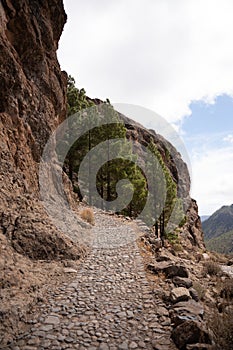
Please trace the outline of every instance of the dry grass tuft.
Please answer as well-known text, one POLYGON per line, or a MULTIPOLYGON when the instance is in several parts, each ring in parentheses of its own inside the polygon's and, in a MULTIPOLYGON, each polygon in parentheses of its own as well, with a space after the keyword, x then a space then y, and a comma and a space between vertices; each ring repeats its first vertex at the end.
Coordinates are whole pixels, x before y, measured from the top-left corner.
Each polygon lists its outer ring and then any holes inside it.
POLYGON ((81 218, 91 224, 94 225, 94 214, 92 209, 90 208, 86 208, 82 210, 80 214, 81 218))
POLYGON ((233 280, 232 278, 227 280, 226 280, 221 283, 221 290, 220 295, 221 297, 226 299, 231 300, 233 299, 233 280))
POLYGON ((218 263, 217 263, 213 261, 207 261, 205 262, 204 262, 203 266, 204 274, 207 275, 207 274, 211 276, 217 276, 222 274, 222 271, 218 263))
POLYGON ((233 348, 233 318, 231 314, 227 313, 222 313, 224 314, 215 314, 209 324, 209 326, 213 333, 215 342, 216 345, 215 350, 232 350, 233 348))
POLYGON ((199 282, 193 281, 193 287, 196 291, 198 295, 199 299, 203 301, 203 300, 205 297, 205 287, 202 286, 199 282))
POLYGON ((180 244, 182 243, 174 243, 173 245, 172 243, 173 250, 176 252, 183 252, 183 250, 184 250, 182 245, 180 244))

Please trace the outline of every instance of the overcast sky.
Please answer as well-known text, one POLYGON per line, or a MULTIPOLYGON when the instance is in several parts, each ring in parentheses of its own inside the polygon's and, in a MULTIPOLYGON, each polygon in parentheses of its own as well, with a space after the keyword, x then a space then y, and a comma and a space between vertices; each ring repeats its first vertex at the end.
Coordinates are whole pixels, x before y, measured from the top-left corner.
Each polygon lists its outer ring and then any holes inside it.
MULTIPOLYGON (((198 202, 200 214, 210 214, 221 206, 233 203, 233 105, 232 101, 233 89, 233 0, 84 0, 64 0, 68 19, 60 43, 58 54, 61 67, 75 77, 78 88, 84 87, 90 97, 109 98, 111 102, 135 104, 155 111, 173 125, 183 139, 191 161, 193 182, 192 195, 198 202)), ((151 121, 144 119, 144 124, 151 127, 151 121)))

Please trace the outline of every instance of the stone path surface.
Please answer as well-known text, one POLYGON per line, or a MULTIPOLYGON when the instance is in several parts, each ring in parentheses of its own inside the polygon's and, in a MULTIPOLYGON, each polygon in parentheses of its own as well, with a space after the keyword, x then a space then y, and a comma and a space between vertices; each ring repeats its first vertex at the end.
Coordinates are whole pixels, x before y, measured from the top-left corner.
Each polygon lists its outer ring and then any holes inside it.
POLYGON ((96 237, 93 243, 93 248, 90 254, 83 262, 72 283, 64 283, 55 291, 50 291, 48 301, 40 306, 40 315, 35 319, 31 320, 31 330, 8 349, 15 350, 42 350, 47 349, 51 350, 98 349, 102 350, 115 349, 144 349, 171 350, 176 348, 170 339, 171 328, 167 310, 160 299, 154 297, 150 283, 147 279, 139 249, 133 237, 134 230, 127 224, 120 226, 113 217, 100 215, 96 219, 96 224, 94 228, 96 237), (126 245, 120 243, 126 235, 131 237, 126 245))

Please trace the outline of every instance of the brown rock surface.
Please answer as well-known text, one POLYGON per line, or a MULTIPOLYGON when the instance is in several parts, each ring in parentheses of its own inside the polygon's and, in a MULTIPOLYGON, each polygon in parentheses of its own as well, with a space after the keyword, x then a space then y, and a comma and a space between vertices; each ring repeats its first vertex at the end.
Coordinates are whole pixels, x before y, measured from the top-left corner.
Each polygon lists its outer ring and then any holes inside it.
POLYGON ((6 236, 16 250, 33 258, 55 258, 59 256, 68 255, 73 258, 79 256, 78 250, 64 237, 58 234, 57 230, 50 223, 39 200, 38 175, 38 167, 42 150, 52 130, 65 118, 66 106, 65 88, 66 84, 66 74, 61 72, 56 56, 56 50, 66 17, 61 1, 48 0, 39 5, 37 2, 23 1, 2 1, 0 9, 0 17, 2 30, 0 39, 1 51, 0 65, 1 69, 0 108, 0 147, 1 157, 0 180, 0 195, 1 199, 0 212, 0 232, 6 236))
POLYGON ((177 276, 176 275, 173 279, 173 283, 176 285, 174 286, 189 288, 192 286, 192 280, 188 278, 184 278, 177 276))
POLYGON ((207 330, 205 329, 201 323, 193 321, 185 321, 174 329, 172 334, 172 338, 178 348, 178 349, 182 350, 186 349, 186 345, 189 344, 203 343, 204 344, 211 344, 212 342, 210 335, 209 335, 207 330))
POLYGON ((201 222, 200 218, 198 214, 198 207, 196 201, 192 199, 186 215, 187 220, 185 224, 180 233, 182 245, 186 245, 188 249, 190 247, 195 247, 195 246, 202 249, 205 249, 204 239, 204 235, 202 229, 201 222), (187 242, 189 242, 190 246, 187 245, 187 242))
POLYGON ((170 297, 171 297, 171 300, 174 304, 182 301, 186 301, 190 299, 190 295, 188 289, 183 287, 177 287, 172 289, 170 297))
POLYGON ((202 305, 192 300, 190 300, 186 302, 179 302, 175 304, 172 308, 170 312, 170 316, 173 323, 175 327, 184 322, 188 320, 199 321, 197 322, 202 322, 204 313, 204 309, 202 305))
POLYGON ((148 268, 148 270, 156 274, 160 273, 164 273, 165 274, 167 278, 171 278, 175 276, 184 277, 184 278, 188 278, 188 272, 185 266, 177 263, 171 262, 161 261, 163 262, 158 262, 154 264, 149 264, 147 268, 148 268))

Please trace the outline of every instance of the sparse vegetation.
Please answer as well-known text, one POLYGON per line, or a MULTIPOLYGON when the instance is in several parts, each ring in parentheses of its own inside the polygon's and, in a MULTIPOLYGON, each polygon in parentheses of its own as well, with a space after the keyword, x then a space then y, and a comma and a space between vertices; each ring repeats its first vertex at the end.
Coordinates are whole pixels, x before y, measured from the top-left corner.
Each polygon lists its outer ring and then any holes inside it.
POLYGON ((178 253, 178 252, 182 252, 183 251, 183 247, 180 242, 175 242, 177 243, 172 244, 172 248, 173 246, 174 251, 178 253))
POLYGON ((213 333, 214 338, 216 345, 215 350, 232 350, 233 348, 233 318, 231 314, 229 313, 225 313, 221 314, 214 314, 209 324, 210 327, 213 333))
POLYGON ((233 299, 233 280, 232 278, 221 282, 221 290, 220 295, 222 298, 229 299, 227 300, 233 299))
POLYGON ((226 253, 233 254, 233 248, 232 244, 233 236, 233 230, 230 231, 223 234, 222 234, 218 237, 213 238, 206 241, 206 245, 209 250, 218 252, 224 254, 228 254, 226 253))
POLYGON ((193 287, 196 291, 200 300, 203 300, 205 296, 205 289, 199 282, 193 281, 193 287))
POLYGON ((219 264, 214 261, 210 261, 212 260, 204 262, 203 267, 203 271, 205 275, 216 276, 220 275, 222 272, 221 268, 220 268, 219 264))
POLYGON ((220 253, 227 254, 233 254, 233 243, 232 245, 233 237, 233 205, 229 206, 224 206, 218 210, 207 220, 203 222, 202 226, 204 233, 207 248, 212 251, 216 251, 220 253))
POLYGON ((174 246, 174 245, 179 244, 179 238, 177 233, 175 232, 170 232, 165 234, 167 235, 165 236, 166 238, 169 242, 170 243, 174 246))
POLYGON ((94 214, 92 209, 90 208, 86 208, 82 210, 80 214, 81 218, 91 224, 94 225, 94 214))
POLYGON ((218 262, 218 263, 227 264, 228 258, 224 255, 215 251, 211 251, 211 253, 209 250, 208 255, 210 255, 212 260, 218 262))
POLYGON ((179 227, 182 228, 185 224, 187 221, 187 216, 185 215, 181 220, 179 224, 179 227))

